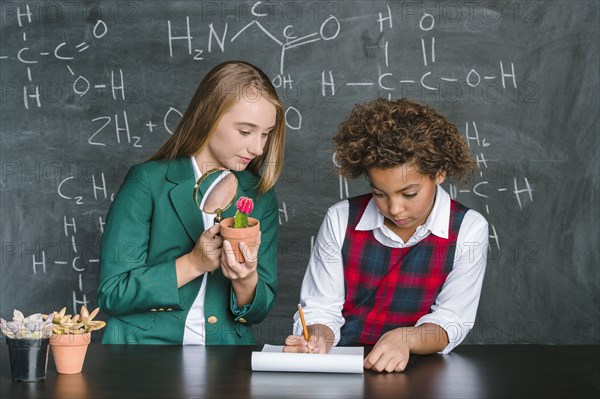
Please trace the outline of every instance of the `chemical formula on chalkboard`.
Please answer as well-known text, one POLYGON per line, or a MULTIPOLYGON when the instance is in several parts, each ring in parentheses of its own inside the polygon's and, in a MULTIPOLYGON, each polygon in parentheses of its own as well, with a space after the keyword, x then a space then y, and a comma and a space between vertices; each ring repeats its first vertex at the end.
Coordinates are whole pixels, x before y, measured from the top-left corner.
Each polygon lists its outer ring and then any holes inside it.
MULTIPOLYGON (((494 67, 480 71, 470 65, 478 64, 478 60, 465 60, 462 76, 453 70, 442 74, 434 73, 433 67, 444 62, 436 48, 446 43, 436 39, 436 18, 429 12, 413 15, 417 29, 413 38, 418 44, 421 53, 409 56, 423 61, 417 74, 404 71, 396 57, 391 57, 390 51, 397 54, 402 45, 398 40, 406 41, 402 34, 396 32, 404 21, 394 15, 391 4, 386 5, 371 15, 357 15, 351 17, 364 19, 371 31, 377 34, 377 40, 366 39, 366 46, 379 72, 374 76, 365 75, 359 80, 348 79, 349 69, 322 68, 315 76, 309 76, 311 81, 318 82, 321 97, 331 100, 336 97, 352 95, 351 90, 375 89, 390 99, 399 91, 404 94, 414 91, 415 85, 428 92, 443 91, 443 97, 452 99, 463 86, 476 88, 484 82, 497 83, 494 87, 505 89, 509 86, 516 89, 518 80, 513 60, 497 60, 494 67)), ((79 61, 91 56, 94 51, 107 43, 101 39, 109 38, 114 28, 99 18, 87 30, 80 32, 81 39, 70 41, 58 40, 47 48, 33 49, 38 47, 28 42, 28 31, 35 30, 34 15, 28 3, 16 6, 15 18, 21 32, 22 46, 14 55, 0 55, 2 62, 17 60, 25 70, 28 82, 23 87, 22 102, 25 109, 44 106, 38 85, 33 78, 32 67, 45 62, 45 58, 51 57, 64 64, 64 71, 73 79, 71 89, 75 98, 93 95, 93 91, 106 91, 110 94, 103 100, 121 103, 120 109, 116 113, 95 115, 90 121, 90 133, 86 144, 99 147, 127 146, 132 150, 144 147, 141 131, 151 135, 159 126, 170 135, 183 110, 172 104, 157 118, 151 117, 142 125, 134 125, 127 108, 127 76, 133 72, 122 66, 105 68, 106 81, 87 76, 90 72, 78 66, 79 61), (85 41, 86 36, 95 39, 93 44, 85 41)), ((169 51, 154 56, 180 60, 182 55, 192 61, 210 62, 213 53, 228 53, 229 46, 249 35, 277 47, 278 73, 271 79, 276 88, 291 89, 299 81, 297 63, 287 65, 293 51, 302 47, 310 47, 317 52, 321 43, 350 35, 336 14, 325 15, 313 32, 304 32, 304 28, 297 24, 275 25, 270 13, 264 12, 262 2, 255 2, 250 8, 245 22, 238 20, 230 25, 227 19, 217 25, 200 15, 197 23, 192 13, 173 18, 167 17, 158 25, 163 25, 163 48, 169 51), (193 34, 193 28, 205 34, 193 34)), ((105 173, 101 171, 92 175, 86 186, 74 185, 75 175, 63 177, 56 188, 58 196, 76 207, 84 207, 91 199, 112 201, 115 192, 108 192, 105 173)), ((497 193, 512 192, 521 210, 525 199, 533 201, 533 189, 525 176, 520 183, 515 176, 512 187, 491 188, 488 180, 475 181, 470 189, 463 189, 450 184, 449 191, 453 198, 470 193, 484 199, 490 198, 492 189, 497 193)), ((53 260, 56 265, 69 265, 78 275, 77 289, 73 290, 73 308, 82 303, 89 307, 82 281, 81 257, 77 256, 76 225, 75 215, 63 215, 65 238, 71 242, 73 256, 67 260, 53 260)), ((481 177, 488 166, 485 151, 492 148, 493 140, 480 136, 476 121, 465 121, 465 137, 476 155, 481 177)), ((287 128, 293 131, 302 131, 303 110, 290 105, 286 109, 287 128)), ((32 254, 31 261, 34 274, 40 270, 46 274, 46 250, 41 250, 39 254, 32 254)), ((500 236, 495 227, 489 204, 485 203, 485 212, 490 220, 490 237, 500 250, 500 236)), ((280 209, 280 225, 289 222, 289 215, 301 210, 289 209, 283 197, 280 209)), ((339 176, 339 199, 350 196, 349 181, 339 176)), ((95 223, 102 234, 103 220, 101 215, 95 223)), ((99 263, 97 258, 85 260, 89 264, 99 263)))

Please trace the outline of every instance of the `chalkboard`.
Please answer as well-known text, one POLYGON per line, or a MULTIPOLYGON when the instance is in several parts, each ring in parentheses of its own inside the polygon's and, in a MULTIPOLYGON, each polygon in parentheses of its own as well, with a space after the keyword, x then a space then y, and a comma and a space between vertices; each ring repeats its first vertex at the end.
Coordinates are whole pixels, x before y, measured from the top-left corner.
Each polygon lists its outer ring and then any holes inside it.
POLYGON ((169 137, 203 75, 222 60, 241 59, 256 64, 271 77, 286 108, 287 130, 284 171, 276 187, 280 206, 279 297, 269 317, 255 328, 259 342, 280 343, 289 331, 309 253, 326 209, 339 200, 369 191, 364 179, 346 181, 333 174, 331 135, 355 104, 378 97, 391 98, 407 97, 433 105, 459 127, 481 167, 466 186, 444 183, 451 196, 484 214, 490 223, 490 247, 487 271, 476 324, 466 343, 600 343, 599 315, 598 110, 598 69, 599 6, 597 1, 435 2, 364 1, 256 2, 110 1, 82 2, 2 2, 0 10, 1 144, 1 316, 9 319, 15 307, 26 313, 97 305, 98 255, 104 220, 112 199, 130 166, 147 158, 169 137))

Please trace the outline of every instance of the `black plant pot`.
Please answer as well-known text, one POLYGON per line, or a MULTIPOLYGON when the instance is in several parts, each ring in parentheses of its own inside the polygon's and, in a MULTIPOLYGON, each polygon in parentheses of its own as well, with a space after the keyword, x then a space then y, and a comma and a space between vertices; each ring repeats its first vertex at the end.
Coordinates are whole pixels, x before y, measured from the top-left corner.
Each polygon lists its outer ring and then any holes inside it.
POLYGON ((13 381, 35 381, 44 380, 46 377, 48 358, 48 352, 49 338, 35 339, 14 339, 6 337, 6 341, 8 345, 12 377, 13 381))

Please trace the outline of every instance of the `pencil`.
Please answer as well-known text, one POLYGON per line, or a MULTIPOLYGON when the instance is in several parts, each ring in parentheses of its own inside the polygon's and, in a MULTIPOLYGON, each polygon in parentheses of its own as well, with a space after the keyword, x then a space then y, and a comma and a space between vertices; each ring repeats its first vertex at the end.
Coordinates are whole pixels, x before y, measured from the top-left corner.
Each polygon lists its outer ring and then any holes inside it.
POLYGON ((298 309, 301 322, 303 330, 304 337, 306 341, 307 343, 309 338, 309 337, 307 328, 303 312, 302 306, 299 303, 298 305, 298 309))

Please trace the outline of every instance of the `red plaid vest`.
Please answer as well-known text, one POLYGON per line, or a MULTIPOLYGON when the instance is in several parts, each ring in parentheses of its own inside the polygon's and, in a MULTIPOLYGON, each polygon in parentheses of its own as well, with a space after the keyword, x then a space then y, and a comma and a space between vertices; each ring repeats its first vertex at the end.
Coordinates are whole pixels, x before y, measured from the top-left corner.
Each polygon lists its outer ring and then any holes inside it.
POLYGON ((428 313, 449 273, 453 266, 457 237, 464 215, 469 209, 451 199, 451 205, 448 240, 432 234, 413 246, 402 248, 391 248, 383 245, 375 239, 372 231, 359 231, 355 229, 373 195, 369 194, 349 199, 349 218, 342 251, 344 266, 345 288, 346 297, 342 312, 345 322, 341 330, 340 345, 361 344, 375 344, 384 333, 397 327, 412 326, 424 315, 428 313))

